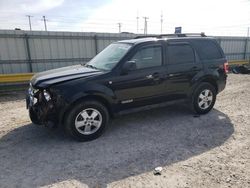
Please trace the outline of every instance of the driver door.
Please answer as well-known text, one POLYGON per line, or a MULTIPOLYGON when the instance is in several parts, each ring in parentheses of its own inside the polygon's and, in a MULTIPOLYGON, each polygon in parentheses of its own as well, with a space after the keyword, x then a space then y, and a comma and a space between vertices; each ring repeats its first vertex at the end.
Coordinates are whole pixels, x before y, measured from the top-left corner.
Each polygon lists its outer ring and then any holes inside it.
POLYGON ((143 46, 137 49, 130 59, 126 62, 134 62, 135 64, 134 69, 127 72, 127 74, 118 76, 113 82, 112 88, 117 98, 120 105, 125 106, 140 106, 145 104, 155 98, 159 97, 164 94, 164 75, 166 75, 166 71, 163 65, 163 46, 160 44, 149 45, 143 46))

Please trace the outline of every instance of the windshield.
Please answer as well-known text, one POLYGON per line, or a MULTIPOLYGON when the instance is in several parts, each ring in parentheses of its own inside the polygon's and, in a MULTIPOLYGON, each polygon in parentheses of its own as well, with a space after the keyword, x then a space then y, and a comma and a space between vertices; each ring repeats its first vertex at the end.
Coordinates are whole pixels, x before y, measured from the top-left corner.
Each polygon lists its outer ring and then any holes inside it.
POLYGON ((127 53, 131 46, 131 44, 123 43, 115 43, 111 44, 102 51, 97 55, 89 62, 84 66, 87 66, 93 68, 104 70, 110 70, 120 61, 123 56, 127 53))

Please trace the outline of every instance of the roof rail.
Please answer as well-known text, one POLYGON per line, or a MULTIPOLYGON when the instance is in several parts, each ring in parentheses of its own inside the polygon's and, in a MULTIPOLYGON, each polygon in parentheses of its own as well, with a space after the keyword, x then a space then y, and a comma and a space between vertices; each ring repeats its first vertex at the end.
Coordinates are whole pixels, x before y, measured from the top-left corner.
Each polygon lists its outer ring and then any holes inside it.
POLYGON ((198 37, 196 36, 206 37, 205 33, 203 32, 201 33, 186 33, 172 34, 168 34, 152 35, 144 35, 135 37, 135 39, 144 38, 150 38, 154 37, 156 38, 171 37, 198 37))
POLYGON ((158 37, 160 35, 139 35, 141 36, 137 36, 133 39, 146 38, 158 37))

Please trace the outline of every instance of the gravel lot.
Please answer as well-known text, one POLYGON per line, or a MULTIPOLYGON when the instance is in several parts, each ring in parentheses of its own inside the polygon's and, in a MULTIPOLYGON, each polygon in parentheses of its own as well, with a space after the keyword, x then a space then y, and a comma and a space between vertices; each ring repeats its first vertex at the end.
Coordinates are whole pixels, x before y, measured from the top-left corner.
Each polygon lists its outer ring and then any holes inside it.
POLYGON ((184 105, 178 104, 123 116, 113 120, 104 135, 98 139, 88 143, 79 143, 70 139, 59 130, 51 130, 44 127, 31 124, 25 107, 24 94, 20 93, 12 93, 0 96, 0 187, 124 187, 223 187, 250 187, 250 75, 229 75, 228 84, 226 90, 219 94, 215 107, 209 114, 195 118, 184 105), (163 166, 162 174, 158 176, 153 175, 153 169, 158 166, 163 166))

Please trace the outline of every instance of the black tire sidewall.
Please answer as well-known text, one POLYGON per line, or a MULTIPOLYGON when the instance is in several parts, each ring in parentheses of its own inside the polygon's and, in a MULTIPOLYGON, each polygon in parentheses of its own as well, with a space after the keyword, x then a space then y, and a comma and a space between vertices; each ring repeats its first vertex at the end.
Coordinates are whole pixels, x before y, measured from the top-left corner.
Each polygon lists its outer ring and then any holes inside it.
POLYGON ((67 115, 65 119, 65 128, 67 133, 75 139, 79 141, 90 141, 97 138, 102 135, 108 122, 109 118, 108 112, 105 106, 98 102, 94 101, 86 101, 84 102, 79 103, 81 104, 74 105, 67 115), (101 113, 102 117, 102 123, 100 127, 95 133, 88 135, 80 134, 82 133, 78 132, 75 126, 75 119, 78 114, 85 109, 87 109, 88 108, 92 108, 97 110, 101 113))
POLYGON ((203 82, 205 83, 201 83, 195 90, 193 94, 192 100, 192 104, 194 112, 198 114, 205 114, 209 112, 213 107, 215 103, 216 99, 217 92, 216 91, 215 87, 209 83, 203 82), (204 109, 200 108, 198 104, 198 98, 201 92, 205 90, 206 89, 207 89, 211 91, 213 95, 213 100, 210 106, 208 107, 210 108, 204 109))

